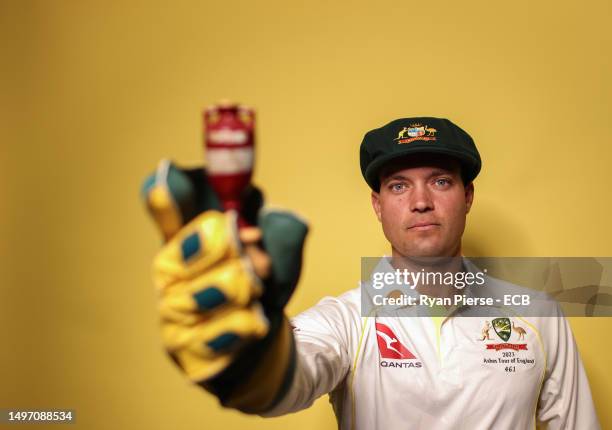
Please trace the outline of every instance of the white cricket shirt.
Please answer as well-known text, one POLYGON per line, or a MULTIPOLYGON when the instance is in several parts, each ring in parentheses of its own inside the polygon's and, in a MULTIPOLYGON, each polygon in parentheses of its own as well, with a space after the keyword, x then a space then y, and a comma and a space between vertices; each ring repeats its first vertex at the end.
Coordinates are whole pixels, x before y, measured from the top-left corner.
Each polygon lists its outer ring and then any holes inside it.
MULTIPOLYGON (((462 307, 448 317, 361 317, 361 288, 356 288, 336 298, 327 297, 292 320, 297 351, 296 372, 288 393, 276 407, 264 416, 277 416, 309 407, 321 395, 328 393, 341 430, 406 429, 482 429, 511 430, 534 429, 537 421, 547 422, 549 429, 600 429, 588 382, 568 321, 561 315, 557 317, 528 317, 500 314, 495 323, 512 325, 510 338, 504 341, 489 325, 488 338, 484 333, 492 318, 460 317, 462 307)), ((380 264, 389 264, 382 258, 380 264)))

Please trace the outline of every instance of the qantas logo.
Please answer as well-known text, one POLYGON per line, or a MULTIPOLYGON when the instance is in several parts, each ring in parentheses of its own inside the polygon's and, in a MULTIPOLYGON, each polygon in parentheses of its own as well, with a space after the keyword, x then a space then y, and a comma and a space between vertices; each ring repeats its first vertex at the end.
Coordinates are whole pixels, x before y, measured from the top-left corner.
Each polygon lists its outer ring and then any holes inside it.
POLYGON ((376 323, 376 330, 378 346, 381 358, 380 365, 382 367, 409 368, 421 368, 423 364, 419 361, 394 361, 396 360, 416 360, 417 358, 402 344, 394 333, 387 325, 380 323, 376 323), (385 360, 390 358, 392 361, 385 360))
POLYGON ((376 323, 376 329, 378 345, 381 358, 386 359, 416 359, 416 357, 401 343, 393 332, 387 325, 380 323, 376 323))

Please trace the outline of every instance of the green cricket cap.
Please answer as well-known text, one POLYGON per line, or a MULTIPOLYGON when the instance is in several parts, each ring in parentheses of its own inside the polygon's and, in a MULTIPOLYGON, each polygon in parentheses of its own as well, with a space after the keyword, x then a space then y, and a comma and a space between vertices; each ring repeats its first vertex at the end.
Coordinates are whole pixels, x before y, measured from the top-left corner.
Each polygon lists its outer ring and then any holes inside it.
POLYGON ((381 168, 390 161, 413 154, 422 153, 443 154, 457 159, 460 163, 462 171, 462 178, 466 184, 476 178, 481 168, 481 159, 472 137, 462 129, 447 119, 431 117, 399 118, 381 127, 368 131, 365 135, 360 147, 360 165, 362 174, 368 184, 373 190, 378 192, 380 188, 379 175, 381 168))

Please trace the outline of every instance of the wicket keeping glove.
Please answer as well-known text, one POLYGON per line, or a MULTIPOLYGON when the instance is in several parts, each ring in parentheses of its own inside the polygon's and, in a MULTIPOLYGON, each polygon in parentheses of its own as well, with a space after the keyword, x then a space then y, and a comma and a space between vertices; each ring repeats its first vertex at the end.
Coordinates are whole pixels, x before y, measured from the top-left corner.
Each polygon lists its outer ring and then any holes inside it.
POLYGON ((252 185, 243 193, 243 218, 252 226, 238 230, 235 211, 223 212, 221 204, 207 180, 204 168, 180 169, 165 159, 143 185, 142 194, 151 215, 162 232, 166 242, 153 261, 153 279, 159 295, 159 308, 163 344, 171 357, 191 380, 216 395, 223 405, 252 413, 264 412, 281 399, 292 378, 295 350, 292 334, 283 310, 297 284, 301 269, 302 251, 308 228, 304 222, 289 212, 270 210, 263 207, 263 194, 252 185))

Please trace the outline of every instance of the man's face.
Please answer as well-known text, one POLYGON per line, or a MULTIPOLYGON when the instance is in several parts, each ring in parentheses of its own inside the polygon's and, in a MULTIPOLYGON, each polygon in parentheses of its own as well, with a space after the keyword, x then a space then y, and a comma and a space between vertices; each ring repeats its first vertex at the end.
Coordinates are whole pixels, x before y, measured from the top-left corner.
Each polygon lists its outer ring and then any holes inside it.
POLYGON ((466 216, 470 209, 473 198, 473 183, 464 186, 461 176, 459 163, 452 158, 429 154, 416 154, 407 158, 396 161, 384 167, 380 176, 381 187, 378 193, 372 191, 372 204, 378 218, 382 225, 384 234, 393 247, 394 256, 398 253, 405 257, 422 257, 461 256, 461 239, 465 226, 466 216))

